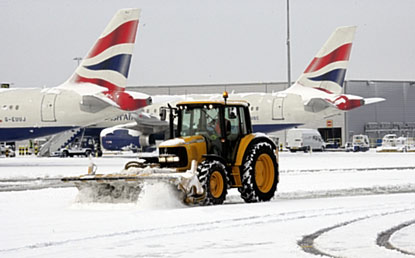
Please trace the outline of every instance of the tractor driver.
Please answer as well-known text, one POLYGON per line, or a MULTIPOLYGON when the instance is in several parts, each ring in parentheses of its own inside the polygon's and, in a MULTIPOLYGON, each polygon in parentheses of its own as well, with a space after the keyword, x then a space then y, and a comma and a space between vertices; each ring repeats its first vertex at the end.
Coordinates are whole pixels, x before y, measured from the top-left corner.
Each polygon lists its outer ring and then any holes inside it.
POLYGON ((222 151, 221 140, 221 132, 219 115, 217 114, 220 112, 215 112, 217 113, 213 115, 215 116, 209 117, 212 119, 208 122, 207 126, 207 130, 209 135, 209 137, 211 144, 211 151, 216 154, 221 155, 222 151))
POLYGON ((208 131, 212 140, 214 140, 221 137, 220 123, 218 117, 217 119, 213 119, 209 124, 208 127, 208 131))

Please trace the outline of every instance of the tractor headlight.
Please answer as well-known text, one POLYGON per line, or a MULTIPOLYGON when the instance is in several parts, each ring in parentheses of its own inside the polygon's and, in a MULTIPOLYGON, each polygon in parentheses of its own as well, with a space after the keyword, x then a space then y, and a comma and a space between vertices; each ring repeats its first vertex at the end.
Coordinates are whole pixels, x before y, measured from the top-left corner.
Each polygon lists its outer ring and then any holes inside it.
POLYGON ((180 158, 178 156, 174 155, 168 155, 166 156, 159 156, 159 163, 164 163, 169 162, 167 163, 179 162, 180 160, 180 158))
POLYGON ((167 158, 167 162, 179 162, 179 157, 177 156, 168 156, 167 158))
POLYGON ((165 163, 166 161, 166 157, 162 156, 160 157, 159 158, 159 163, 165 163))

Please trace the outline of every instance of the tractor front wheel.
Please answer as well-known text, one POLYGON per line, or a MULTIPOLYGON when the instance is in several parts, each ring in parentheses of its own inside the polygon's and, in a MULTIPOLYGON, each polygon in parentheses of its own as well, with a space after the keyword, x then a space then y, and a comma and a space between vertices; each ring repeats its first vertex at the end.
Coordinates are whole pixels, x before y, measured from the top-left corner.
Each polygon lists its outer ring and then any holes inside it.
POLYGON ((227 193, 228 183, 225 166, 220 162, 216 160, 204 160, 198 167, 198 178, 205 192, 206 198, 200 202, 203 205, 221 204, 225 201, 227 193))

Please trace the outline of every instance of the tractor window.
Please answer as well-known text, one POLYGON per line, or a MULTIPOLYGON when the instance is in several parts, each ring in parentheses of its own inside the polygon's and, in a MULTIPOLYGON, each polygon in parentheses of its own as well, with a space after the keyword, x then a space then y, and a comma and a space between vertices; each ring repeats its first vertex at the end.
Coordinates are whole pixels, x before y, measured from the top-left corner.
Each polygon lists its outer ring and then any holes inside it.
POLYGON ((220 131, 219 110, 217 107, 207 106, 202 107, 188 108, 184 108, 181 123, 181 129, 180 136, 188 136, 202 134, 202 135, 209 134, 217 134, 220 138, 220 131))
POLYGON ((195 128, 195 121, 199 121, 200 119, 200 109, 191 109, 185 108, 182 112, 181 129, 180 136, 189 136, 194 134, 195 128))
POLYGON ((241 134, 244 135, 248 133, 247 125, 246 122, 244 109, 243 107, 239 107, 239 111, 240 123, 241 134))
POLYGON ((237 139, 239 135, 239 120, 238 116, 237 107, 232 107, 228 106, 225 110, 225 119, 226 123, 225 125, 227 137, 230 141, 233 141, 237 139))

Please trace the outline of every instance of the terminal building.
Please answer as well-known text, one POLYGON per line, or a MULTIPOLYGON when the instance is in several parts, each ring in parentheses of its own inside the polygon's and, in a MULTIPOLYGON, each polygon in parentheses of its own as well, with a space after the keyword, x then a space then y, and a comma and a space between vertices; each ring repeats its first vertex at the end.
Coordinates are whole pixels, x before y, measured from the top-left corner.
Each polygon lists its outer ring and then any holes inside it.
MULTIPOLYGON (((373 148, 379 144, 384 135, 392 133, 412 139, 415 137, 415 98, 415 81, 389 81, 367 80, 349 80, 344 82, 344 93, 356 95, 364 97, 381 97, 387 99, 383 102, 364 106, 348 112, 329 117, 303 125, 301 127, 318 129, 320 133, 325 141, 335 141, 343 146, 345 142, 350 141, 353 135, 360 134, 368 135, 373 148)), ((287 88, 287 83, 270 82, 272 83, 247 83, 213 84, 198 85, 144 86, 129 86, 129 90, 146 93, 150 95, 176 95, 199 94, 220 94, 225 90, 230 93, 259 92, 269 93, 281 91, 287 88)), ((280 143, 285 144, 285 131, 273 133, 272 135, 280 143)))

